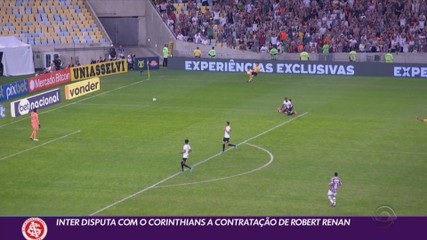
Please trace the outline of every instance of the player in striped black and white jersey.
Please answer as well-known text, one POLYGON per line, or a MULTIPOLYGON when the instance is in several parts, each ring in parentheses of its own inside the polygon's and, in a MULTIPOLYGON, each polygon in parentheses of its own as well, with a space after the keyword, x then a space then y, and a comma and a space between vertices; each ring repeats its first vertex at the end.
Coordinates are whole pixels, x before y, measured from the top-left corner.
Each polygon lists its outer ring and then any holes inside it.
POLYGON ((336 205, 336 197, 338 190, 342 184, 341 180, 338 176, 338 172, 335 172, 333 177, 331 179, 329 184, 328 197, 329 200, 331 204, 330 206, 333 207, 337 206, 336 205))

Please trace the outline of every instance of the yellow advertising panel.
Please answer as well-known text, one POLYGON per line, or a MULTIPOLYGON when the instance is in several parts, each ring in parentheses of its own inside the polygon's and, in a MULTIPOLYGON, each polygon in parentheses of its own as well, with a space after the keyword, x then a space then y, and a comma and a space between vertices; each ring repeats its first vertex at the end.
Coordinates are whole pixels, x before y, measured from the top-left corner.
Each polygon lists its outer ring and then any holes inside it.
POLYGON ((67 85, 66 84, 64 88, 65 92, 65 96, 67 100, 70 100, 75 98, 80 97, 89 93, 100 90, 100 77, 95 77, 97 78, 93 78, 75 83, 67 85))
POLYGON ((98 77, 116 74, 124 73, 128 71, 128 65, 126 59, 122 59, 120 60, 110 61, 91 64, 73 67, 71 69, 71 81, 77 81, 85 79, 94 77, 98 77))

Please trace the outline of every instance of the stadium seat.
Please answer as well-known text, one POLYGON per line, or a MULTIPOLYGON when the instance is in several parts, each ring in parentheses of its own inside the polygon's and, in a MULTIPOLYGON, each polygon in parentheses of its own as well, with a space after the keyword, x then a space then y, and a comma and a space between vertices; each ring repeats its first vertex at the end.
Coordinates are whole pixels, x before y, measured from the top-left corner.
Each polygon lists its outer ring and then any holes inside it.
POLYGON ((0 15, 0 35, 15 35, 25 42, 32 44, 59 44, 87 42, 89 43, 98 42, 102 37, 106 41, 90 11, 82 0, 60 0, 56 1, 44 0, 18 0, 0 1, 0 8, 3 12, 0 15), (80 39, 79 36, 82 36, 81 32, 85 32, 84 36, 89 38, 80 39), (72 39, 74 35, 78 39, 72 39), (40 37, 46 37, 46 39, 40 39, 40 37))

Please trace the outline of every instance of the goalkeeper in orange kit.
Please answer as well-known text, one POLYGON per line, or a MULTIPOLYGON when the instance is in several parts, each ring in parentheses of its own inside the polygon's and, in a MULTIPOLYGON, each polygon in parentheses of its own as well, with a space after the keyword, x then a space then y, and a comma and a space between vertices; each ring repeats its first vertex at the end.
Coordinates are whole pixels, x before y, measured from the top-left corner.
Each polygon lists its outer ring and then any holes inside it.
POLYGON ((34 108, 32 112, 31 113, 31 125, 33 130, 31 134, 30 139, 34 141, 38 141, 37 136, 37 131, 39 130, 40 126, 39 118, 38 117, 37 108, 34 108))

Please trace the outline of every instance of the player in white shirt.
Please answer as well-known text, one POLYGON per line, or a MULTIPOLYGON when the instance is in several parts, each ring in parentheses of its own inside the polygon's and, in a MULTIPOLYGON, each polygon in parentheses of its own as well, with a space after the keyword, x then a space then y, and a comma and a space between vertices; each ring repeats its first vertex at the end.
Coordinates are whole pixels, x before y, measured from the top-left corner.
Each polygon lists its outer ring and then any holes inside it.
POLYGON ((336 205, 336 197, 338 190, 342 184, 341 180, 338 176, 338 174, 336 171, 331 179, 329 184, 328 197, 329 200, 331 204, 330 205, 331 207, 335 207, 336 205))
POLYGON ((192 167, 188 166, 186 163, 187 160, 192 150, 191 151, 191 146, 189 144, 189 140, 187 139, 185 139, 185 143, 183 147, 183 150, 178 154, 182 154, 181 167, 182 171, 181 169, 182 174, 184 171, 184 167, 186 167, 192 171, 192 167))
POLYGON ((285 114, 289 115, 298 114, 292 109, 294 108, 292 102, 292 100, 285 97, 283 103, 281 107, 277 108, 277 111, 285 114))
POLYGON ((224 134, 222 148, 222 152, 226 151, 225 150, 225 145, 231 146, 235 148, 237 148, 237 145, 233 144, 230 143, 231 131, 230 121, 226 121, 226 124, 224 130, 224 134))
POLYGON ((277 111, 280 112, 285 113, 287 108, 286 104, 288 100, 288 99, 286 96, 284 99, 281 107, 277 108, 277 111))
POLYGON ((286 114, 290 116, 290 115, 297 114, 294 110, 294 107, 291 99, 289 98, 287 102, 286 103, 286 114))

